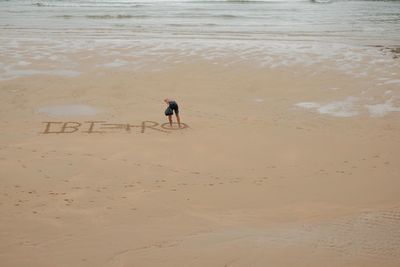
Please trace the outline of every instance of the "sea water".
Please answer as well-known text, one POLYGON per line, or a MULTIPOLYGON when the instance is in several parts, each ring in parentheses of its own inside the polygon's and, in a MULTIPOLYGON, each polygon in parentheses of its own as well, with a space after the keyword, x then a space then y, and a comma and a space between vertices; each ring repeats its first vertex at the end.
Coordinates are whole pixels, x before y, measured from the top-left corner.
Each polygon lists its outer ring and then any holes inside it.
MULTIPOLYGON (((208 48, 209 57, 214 57, 226 51, 234 49, 245 58, 255 56, 259 59, 267 49, 270 53, 300 55, 290 60, 304 61, 303 53, 318 51, 324 57, 339 55, 347 59, 360 60, 360 54, 354 53, 361 48, 372 47, 378 50, 386 49, 397 57, 400 43, 400 1, 396 1, 286 0, 258 0, 254 1, 204 0, 86 0, 82 1, 72 0, 18 0, 8 1, 0 0, 0 51, 3 56, 21 55, 34 51, 36 59, 49 58, 54 61, 59 60, 59 52, 66 48, 70 51, 84 49, 90 50, 100 46, 111 47, 146 47, 149 54, 168 48, 178 49, 188 54, 195 54, 208 48)), ((21 66, 26 60, 18 60, 21 66)), ((270 63, 267 56, 265 62, 270 63)))
POLYGON ((86 0, 82 1, 64 0, 31 1, 21 0, 6 1, 2 0, 0 4, 1 39, 35 38, 56 39, 80 39, 125 40, 134 41, 143 39, 216 40, 246 40, 250 42, 258 40, 267 41, 273 40, 286 41, 312 41, 361 45, 400 45, 400 1, 327 1, 287 0, 231 1, 195 0, 191 1, 173 0, 141 0, 137 1, 119 0, 86 0))

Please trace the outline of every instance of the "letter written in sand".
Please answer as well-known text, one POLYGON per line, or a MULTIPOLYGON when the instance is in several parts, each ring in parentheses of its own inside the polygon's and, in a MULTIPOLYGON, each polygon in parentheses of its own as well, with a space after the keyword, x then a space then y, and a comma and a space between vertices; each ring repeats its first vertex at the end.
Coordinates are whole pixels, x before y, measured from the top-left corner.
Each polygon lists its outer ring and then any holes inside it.
POLYGON ((168 132, 161 129, 156 128, 159 124, 157 122, 151 121, 142 121, 141 125, 136 125, 128 124, 126 125, 126 129, 129 133, 131 130, 131 128, 139 128, 141 129, 141 133, 145 133, 146 128, 162 132, 168 133, 168 132))
POLYGON ((79 128, 81 125, 81 123, 77 122, 43 122, 47 124, 43 133, 44 134, 57 133, 55 134, 64 133, 73 133, 79 130, 79 128), (55 124, 62 124, 61 129, 60 127, 58 131, 51 130, 52 127, 51 126, 55 124))
POLYGON ((183 129, 188 128, 188 125, 184 123, 183 124, 182 122, 180 127, 173 127, 173 126, 171 127, 169 123, 163 123, 162 125, 161 123, 161 128, 168 130, 179 130, 183 129))
POLYGON ((95 128, 97 124, 105 122, 106 121, 87 121, 84 123, 89 123, 89 127, 87 131, 83 131, 86 133, 104 133, 104 131, 99 131, 95 130, 95 128))
POLYGON ((159 124, 157 122, 149 121, 143 121, 141 127, 141 133, 144 133, 146 128, 152 129, 158 131, 168 133, 167 131, 160 129, 154 127, 157 127, 159 124), (150 123, 153 125, 148 125, 150 123))

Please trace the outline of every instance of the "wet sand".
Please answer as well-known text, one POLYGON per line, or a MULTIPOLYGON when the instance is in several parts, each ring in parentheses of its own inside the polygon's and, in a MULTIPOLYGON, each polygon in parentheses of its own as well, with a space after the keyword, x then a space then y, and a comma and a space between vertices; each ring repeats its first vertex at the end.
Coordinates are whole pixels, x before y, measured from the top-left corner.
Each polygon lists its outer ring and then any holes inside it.
MULTIPOLYGON (((356 78, 338 71, 324 71, 315 66, 301 67, 261 68, 242 63, 225 65, 195 58, 163 69, 157 65, 141 70, 110 68, 84 70, 85 66, 96 64, 82 60, 81 75, 76 77, 37 75, 0 81, 1 110, 0 169, 2 184, 0 195, 0 262, 5 266, 307 266, 400 266, 400 128, 399 113, 395 111, 376 116, 359 100, 341 103, 353 95, 359 97, 372 81, 367 78, 356 78), (180 130, 169 129, 164 114, 164 97, 174 97, 180 105, 182 121, 189 127, 180 130), (308 110, 296 104, 305 102, 318 103, 308 110)), ((383 81, 380 90, 366 92, 379 104, 388 100, 381 92, 396 91, 397 84, 383 81)), ((392 98, 392 106, 398 105, 396 98, 392 98)))

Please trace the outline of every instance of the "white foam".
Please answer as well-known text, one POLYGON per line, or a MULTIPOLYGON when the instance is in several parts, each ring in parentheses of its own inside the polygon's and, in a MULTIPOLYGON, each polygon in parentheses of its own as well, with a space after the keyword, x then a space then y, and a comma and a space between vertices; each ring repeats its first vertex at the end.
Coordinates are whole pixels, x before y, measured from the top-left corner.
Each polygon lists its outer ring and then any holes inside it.
POLYGON ((113 68, 116 68, 128 65, 130 63, 127 61, 117 59, 115 60, 114 61, 110 63, 102 64, 101 66, 113 68))
POLYGON ((302 103, 297 103, 296 106, 308 109, 314 109, 320 107, 320 104, 313 102, 300 102, 302 103))
POLYGON ((354 105, 357 100, 357 98, 353 97, 349 97, 342 101, 334 101, 329 103, 321 104, 314 102, 305 102, 297 103, 296 106, 308 109, 312 109, 315 110, 321 114, 332 115, 330 116, 341 117, 350 117, 358 115, 358 111, 356 109, 355 105, 354 105))
POLYGON ((397 107, 393 106, 393 104, 391 100, 389 100, 385 102, 386 103, 371 105, 365 105, 365 106, 368 110, 371 117, 382 117, 391 112, 400 112, 400 107, 397 107))
POLYGON ((394 92, 392 90, 388 90, 384 92, 384 95, 390 95, 394 92))
POLYGON ((39 70, 27 69, 21 70, 8 68, 7 66, 6 71, 4 74, 0 74, 0 80, 7 80, 22 77, 37 75, 52 75, 70 77, 70 78, 74 77, 78 77, 80 74, 80 72, 72 70, 61 70, 63 69, 55 70, 39 70))
POLYGON ((78 104, 80 105, 66 105, 48 106, 39 108, 38 111, 40 113, 44 113, 51 116, 92 116, 97 114, 98 110, 90 106, 86 105, 78 104))
POLYGON ((19 61, 17 64, 20 66, 26 66, 31 64, 31 62, 23 61, 19 61))
POLYGON ((384 83, 386 84, 400 84, 400 79, 392 79, 394 80, 389 80, 384 83))

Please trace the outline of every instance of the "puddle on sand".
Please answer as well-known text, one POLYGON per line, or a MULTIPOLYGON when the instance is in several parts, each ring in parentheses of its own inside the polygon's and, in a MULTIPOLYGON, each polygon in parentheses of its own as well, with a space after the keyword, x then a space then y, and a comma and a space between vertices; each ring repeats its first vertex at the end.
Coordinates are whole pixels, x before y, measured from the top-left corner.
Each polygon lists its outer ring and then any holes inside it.
POLYGON ((81 104, 79 105, 64 105, 48 106, 39 108, 38 111, 39 113, 43 113, 50 116, 91 116, 95 115, 100 112, 99 111, 91 106, 81 104))

